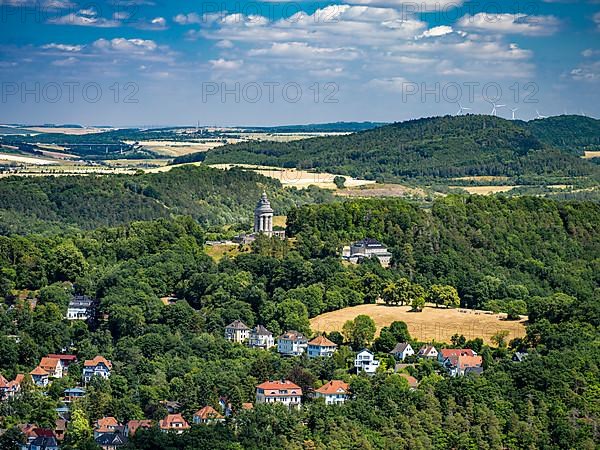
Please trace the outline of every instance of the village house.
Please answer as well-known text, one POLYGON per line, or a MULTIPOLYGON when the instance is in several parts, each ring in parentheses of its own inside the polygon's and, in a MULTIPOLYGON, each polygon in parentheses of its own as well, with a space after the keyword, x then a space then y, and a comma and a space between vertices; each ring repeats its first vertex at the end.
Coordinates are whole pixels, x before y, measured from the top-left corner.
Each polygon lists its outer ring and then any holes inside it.
POLYGON ((525 352, 520 352, 518 351, 514 353, 512 359, 513 362, 523 362, 528 356, 529 355, 525 352))
POLYGON ((349 384, 340 380, 332 380, 315 390, 314 397, 317 398, 324 398, 327 405, 332 405, 341 404, 345 402, 349 397, 349 384))
POLYGON ((308 342, 308 349, 307 353, 309 358, 324 357, 331 357, 335 352, 337 348, 337 344, 334 343, 325 337, 321 335, 308 342))
POLYGON ((58 450, 59 448, 57 440, 53 430, 45 428, 40 428, 33 424, 26 424, 20 425, 18 427, 25 437, 28 442, 20 448, 24 450, 58 450))
POLYGON ((262 325, 258 325, 250 331, 249 338, 249 346, 253 348, 259 348, 267 350, 275 345, 274 338, 271 332, 262 325))
POLYGON ((21 384, 24 379, 24 374, 17 374, 14 381, 9 381, 4 377, 0 373, 0 401, 12 399, 18 396, 21 390, 21 384))
POLYGON ((74 388, 69 388, 64 390, 64 394, 63 401, 65 403, 71 403, 76 400, 83 398, 85 395, 86 391, 84 388, 76 387, 74 388))
POLYGON ((261 384, 256 387, 256 403, 281 403, 291 408, 298 408, 301 406, 302 396, 302 390, 300 387, 288 380, 278 380, 276 381, 268 381, 261 384))
POLYGON ((134 436, 138 429, 142 428, 144 429, 148 429, 152 428, 153 424, 152 420, 145 419, 143 420, 130 420, 126 425, 125 430, 125 434, 129 437, 134 436))
POLYGON ((241 320, 236 320, 225 327, 225 338, 231 342, 242 343, 248 339, 250 335, 250 328, 245 325, 241 320))
POLYGON ((439 352, 438 359, 451 376, 462 376, 470 373, 479 374, 483 371, 482 366, 483 362, 482 357, 477 355, 472 349, 443 349, 439 352))
POLYGON ((366 349, 362 349, 356 356, 354 363, 357 373, 363 371, 369 375, 374 374, 380 366, 380 361, 374 358, 374 354, 370 351, 366 349))
POLYGON ((158 403, 163 406, 164 406, 169 414, 174 414, 180 411, 181 407, 181 405, 179 402, 170 400, 162 400, 158 403))
POLYGON ((306 351, 308 345, 308 341, 305 336, 298 332, 293 330, 290 330, 278 337, 277 345, 279 353, 283 355, 292 356, 298 356, 302 354, 306 351))
POLYGON ((115 417, 110 416, 106 416, 97 420, 94 425, 94 439, 104 434, 109 433, 120 432, 124 431, 124 427, 119 423, 115 417))
POLYGON ((167 432, 174 432, 178 434, 182 434, 186 430, 190 429, 190 425, 188 423, 181 414, 169 414, 166 418, 159 421, 159 427, 162 431, 167 432))
POLYGON ((438 360, 441 364, 448 358, 452 356, 476 356, 476 353, 471 349, 454 349, 448 348, 450 349, 441 349, 438 354, 438 360))
POLYGON ((39 387, 44 387, 48 386, 49 382, 49 374, 45 370, 38 366, 35 369, 30 372, 30 375, 34 384, 39 387))
POLYGON ((93 359, 84 361, 83 373, 82 374, 83 381, 86 385, 94 376, 98 376, 106 379, 110 377, 111 372, 112 368, 112 363, 106 359, 102 356, 97 356, 93 359))
POLYGON ((48 354, 47 357, 49 358, 58 359, 61 361, 63 368, 63 373, 64 375, 68 371, 68 367, 72 364, 76 362, 77 362, 77 358, 75 355, 61 354, 48 354))
POLYGON ((63 378, 63 364, 61 360, 56 358, 47 357, 43 357, 40 362, 38 366, 47 372, 50 378, 63 378))
POLYGON ((390 263, 392 255, 385 246, 375 239, 369 238, 365 238, 350 245, 349 247, 345 247, 343 251, 343 258, 351 263, 356 264, 367 258, 377 257, 383 267, 388 267, 390 263))
POLYGON ((415 353, 410 343, 398 343, 389 353, 394 356, 398 360, 404 360, 406 357, 414 355, 415 353))
POLYGON ((69 320, 88 320, 93 318, 95 314, 95 301, 89 297, 84 295, 75 295, 69 303, 66 318, 69 320))
POLYGON ((105 433, 95 438, 96 444, 103 450, 116 450, 127 445, 128 440, 126 436, 118 431, 116 432, 105 433))
POLYGON ((419 384, 418 380, 414 377, 408 374, 404 373, 399 373, 398 375, 407 380, 409 387, 409 388, 413 390, 417 388, 419 384))
POLYGON ((28 450, 59 450, 59 446, 56 438, 53 436, 47 437, 41 436, 34 439, 26 446, 24 448, 28 450))
POLYGON ((198 411, 193 415, 193 424, 209 424, 224 421, 224 417, 217 411, 211 406, 207 405, 198 411))
POLYGON ((420 349, 417 355, 420 358, 438 359, 438 352, 436 348, 432 345, 423 345, 420 349))

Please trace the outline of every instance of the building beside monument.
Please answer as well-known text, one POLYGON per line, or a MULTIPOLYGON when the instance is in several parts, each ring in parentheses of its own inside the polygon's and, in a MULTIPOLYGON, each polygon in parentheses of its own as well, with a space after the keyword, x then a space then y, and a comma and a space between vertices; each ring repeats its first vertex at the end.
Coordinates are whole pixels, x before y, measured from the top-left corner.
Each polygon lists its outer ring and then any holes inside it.
POLYGON ((384 245, 375 239, 370 238, 366 238, 351 244, 352 245, 344 247, 342 255, 344 259, 352 263, 356 264, 367 258, 377 257, 383 267, 388 267, 390 263, 392 255, 384 245))

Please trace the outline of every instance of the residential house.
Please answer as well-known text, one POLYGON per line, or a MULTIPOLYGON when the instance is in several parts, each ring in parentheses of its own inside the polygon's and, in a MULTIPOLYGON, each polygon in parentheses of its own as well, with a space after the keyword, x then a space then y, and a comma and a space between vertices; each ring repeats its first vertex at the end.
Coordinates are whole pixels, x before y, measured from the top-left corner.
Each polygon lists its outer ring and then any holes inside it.
POLYGON ((410 343, 398 343, 389 353, 393 355, 396 359, 400 360, 404 360, 406 357, 414 355, 415 353, 410 343))
POLYGON ((169 414, 166 418, 159 421, 159 428, 164 432, 170 431, 174 432, 178 434, 182 434, 186 430, 191 427, 181 414, 169 414))
POLYGON ((370 238, 366 238, 352 244, 344 249, 343 258, 355 264, 366 258, 377 257, 383 267, 388 267, 390 263, 392 255, 384 245, 375 239, 370 238))
POLYGON ((469 373, 479 374, 483 371, 482 366, 482 357, 477 355, 470 349, 445 349, 440 352, 440 355, 445 354, 442 364, 451 376, 462 376, 469 373), (445 350, 455 350, 453 351, 443 351, 445 350))
POLYGON ((443 364, 445 360, 450 357, 463 356, 474 356, 478 355, 471 349, 441 349, 438 354, 438 361, 443 364))
POLYGON ((209 424, 219 422, 224 420, 224 416, 222 415, 211 406, 205 406, 193 415, 193 420, 194 424, 209 424))
POLYGON ((404 373, 399 373, 398 375, 407 380, 409 387, 414 390, 418 387, 419 383, 419 381, 414 377, 408 374, 404 373))
POLYGON ((83 295, 75 295, 69 303, 66 318, 69 320, 87 320, 92 319, 95 315, 95 300, 87 296, 83 295))
POLYGON ((130 420, 126 425, 125 430, 125 434, 129 437, 136 435, 137 430, 141 428, 148 429, 152 428, 153 424, 152 420, 130 420))
POLYGON ((315 390, 314 398, 324 398, 327 405, 332 405, 344 403, 349 397, 349 384, 340 380, 332 380, 315 390))
POLYGON ((225 327, 225 338, 232 342, 242 343, 249 339, 250 333, 250 328, 245 325, 241 320, 236 320, 225 327))
POLYGON ((518 351, 514 353, 512 359, 513 362, 521 362, 527 358, 528 356, 529 355, 525 352, 518 352, 518 351))
POLYGON ((364 349, 357 354, 354 364, 357 372, 363 371, 370 375, 374 374, 380 366, 380 361, 374 358, 374 354, 370 351, 366 349, 364 349))
POLYGON ((14 381, 9 381, 0 374, 0 401, 11 399, 17 397, 21 390, 21 384, 24 379, 24 374, 17 374, 14 381))
POLYGON ((41 437, 37 437, 30 442, 26 448, 28 450, 59 450, 59 446, 57 441, 55 437, 45 437, 39 436, 41 437))
POLYGON ((65 403, 71 403, 76 400, 80 399, 84 397, 86 392, 85 388, 77 387, 73 388, 69 388, 64 390, 64 394, 63 401, 65 403))
POLYGON ((256 403, 281 403, 291 408, 299 408, 302 400, 302 389, 297 385, 288 380, 279 380, 275 381, 268 381, 261 384, 256 387, 256 403))
POLYGON ((290 356, 298 356, 302 354, 306 351, 308 345, 308 341, 305 336, 298 332, 293 330, 290 330, 278 337, 277 344, 279 354, 290 356))
POLYGON ((84 384, 86 384, 95 376, 99 376, 106 379, 110 377, 111 372, 112 368, 112 363, 103 357, 101 356, 96 356, 94 359, 85 361, 82 375, 84 384))
POLYGON ((262 325, 258 325, 250 331, 249 338, 249 346, 253 348, 261 348, 267 350, 275 345, 274 338, 271 332, 262 325))
POLYGON ((63 364, 61 360, 57 358, 43 357, 40 362, 38 366, 47 372, 50 378, 63 378, 63 364))
POLYGON ((105 433, 95 438, 95 441, 98 446, 104 450, 115 450, 126 445, 128 440, 126 436, 118 431, 116 432, 105 433))
POLYGON ((307 353, 309 358, 322 357, 331 357, 335 352, 337 348, 337 344, 334 343, 325 337, 321 335, 308 342, 308 349, 307 353))
POLYGON ((36 386, 40 387, 44 387, 48 386, 49 382, 49 375, 47 371, 38 366, 33 370, 30 373, 33 382, 36 386))
POLYGON ((125 429, 118 421, 115 417, 110 416, 106 416, 97 420, 94 425, 94 439, 102 435, 108 433, 121 432, 125 429))
POLYGON ((58 359, 61 361, 63 368, 63 373, 68 372, 68 368, 69 366, 77 361, 77 357, 75 355, 59 354, 48 354, 47 357, 51 358, 58 359))
POLYGON ((420 358, 438 359, 438 354, 439 354, 436 348, 432 345, 425 345, 420 348, 420 349, 417 355, 420 358))
POLYGON ((168 413, 170 414, 174 414, 179 412, 181 408, 181 404, 179 402, 175 401, 165 400, 163 400, 159 402, 159 403, 166 408, 168 413))

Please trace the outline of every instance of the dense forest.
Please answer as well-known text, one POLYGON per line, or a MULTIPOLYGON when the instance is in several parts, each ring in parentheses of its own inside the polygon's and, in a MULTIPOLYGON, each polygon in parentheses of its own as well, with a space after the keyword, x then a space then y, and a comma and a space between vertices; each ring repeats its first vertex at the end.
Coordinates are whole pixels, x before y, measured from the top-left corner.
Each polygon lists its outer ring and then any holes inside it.
MULTIPOLYGON (((469 176, 541 177, 547 180, 560 178, 599 177, 600 169, 594 163, 580 158, 584 149, 594 149, 600 145, 600 121, 586 117, 563 116, 529 122, 511 121, 492 116, 468 115, 420 119, 397 123, 349 135, 322 137, 290 142, 245 142, 216 148, 204 155, 194 154, 201 160, 211 163, 247 163, 286 167, 310 168, 370 179, 389 182, 420 178, 443 178, 469 176)), ((182 157, 181 162, 191 162, 194 156, 182 157)))
POLYGON ((84 398, 71 405, 73 419, 67 429, 64 449, 96 449, 90 423, 108 414, 123 422, 132 419, 162 419, 167 413, 163 400, 177 401, 185 418, 207 404, 219 409, 220 398, 229 402, 234 413, 220 424, 194 426, 182 434, 160 432, 157 428, 138 431, 128 444, 129 449, 484 449, 595 449, 600 436, 598 426, 600 408, 598 263, 600 206, 591 203, 557 202, 533 198, 509 199, 451 196, 436 201, 430 212, 398 200, 361 201, 298 207, 289 211, 288 241, 259 237, 249 251, 215 262, 204 252, 205 229, 190 217, 163 218, 92 230, 73 230, 66 233, 0 237, 0 373, 9 380, 34 368, 42 356, 64 350, 76 354, 80 362, 70 367, 68 376, 43 389, 24 383, 22 396, 0 404, 0 448, 12 450, 22 437, 15 425, 26 422, 53 428, 63 389, 80 383, 81 361, 101 354, 113 362, 113 373, 108 380, 92 379, 84 398), (458 336, 446 345, 473 348, 485 358, 483 375, 449 378, 434 361, 423 361, 408 370, 420 383, 416 390, 392 370, 394 362, 387 352, 400 340, 419 346, 400 322, 383 329, 379 337, 358 330, 356 322, 327 336, 340 346, 333 358, 282 357, 274 351, 256 350, 223 339, 224 326, 238 318, 250 326, 264 323, 274 334, 292 328, 311 335, 309 318, 322 312, 374 300, 394 283, 431 290, 433 285, 445 284, 458 288, 462 306, 521 301, 530 317, 526 337, 509 342, 498 338, 492 346, 458 336), (240 406, 254 400, 255 386, 266 379, 290 378, 307 392, 334 378, 349 381, 353 398, 341 406, 328 406, 305 395, 303 408, 297 412, 278 405, 257 405, 249 411, 240 406), (340 244, 364 236, 379 238, 393 249, 392 268, 384 269, 374 260, 357 265, 343 265, 336 252, 340 244), (63 320, 72 293, 86 294, 99 299, 98 319, 89 323, 63 320), (364 345, 372 349, 384 363, 375 376, 352 375, 353 356, 364 345), (510 360, 514 350, 527 351, 529 356, 518 364, 510 360), (159 299, 167 294, 180 300, 166 305, 159 299), (38 303, 32 310, 29 300, 35 297, 38 303))
POLYGON ((45 177, 10 177, 0 179, 0 234, 19 233, 35 230, 45 230, 50 223, 58 227, 69 226, 86 229, 123 224, 136 220, 144 220, 188 214, 204 226, 251 221, 252 210, 263 191, 267 190, 277 213, 284 214, 292 206, 328 200, 331 194, 314 187, 306 190, 283 189, 278 181, 247 171, 236 169, 225 171, 203 167, 187 166, 156 174, 89 176, 45 177))

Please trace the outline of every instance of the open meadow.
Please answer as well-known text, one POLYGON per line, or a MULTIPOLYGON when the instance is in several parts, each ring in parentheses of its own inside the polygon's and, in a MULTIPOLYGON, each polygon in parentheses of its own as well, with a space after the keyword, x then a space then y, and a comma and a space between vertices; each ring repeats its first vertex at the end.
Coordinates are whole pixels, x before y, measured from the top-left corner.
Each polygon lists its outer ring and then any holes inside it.
POLYGON ((364 304, 322 314, 311 319, 310 323, 312 331, 341 331, 345 322, 363 314, 371 317, 377 325, 377 335, 383 326, 388 326, 394 321, 404 321, 408 326, 409 331, 412 337, 421 341, 449 342, 454 334, 464 335, 468 339, 479 337, 483 339, 485 343, 491 344, 490 338, 499 331, 505 330, 509 332, 508 339, 525 336, 525 318, 518 321, 509 321, 504 319, 505 314, 487 314, 483 312, 471 310, 427 307, 421 312, 411 312, 409 306, 388 306, 382 303, 377 304, 364 304))

